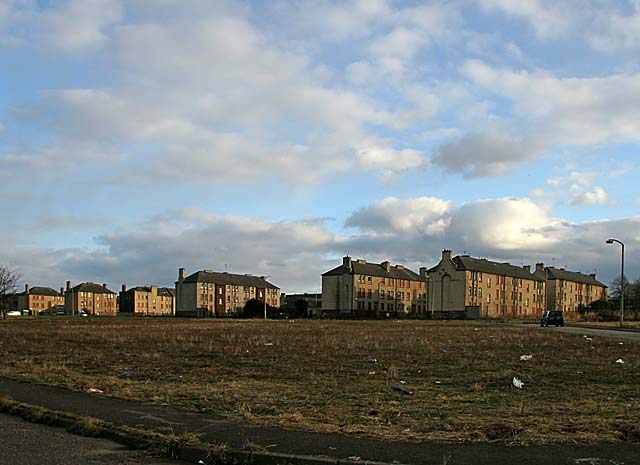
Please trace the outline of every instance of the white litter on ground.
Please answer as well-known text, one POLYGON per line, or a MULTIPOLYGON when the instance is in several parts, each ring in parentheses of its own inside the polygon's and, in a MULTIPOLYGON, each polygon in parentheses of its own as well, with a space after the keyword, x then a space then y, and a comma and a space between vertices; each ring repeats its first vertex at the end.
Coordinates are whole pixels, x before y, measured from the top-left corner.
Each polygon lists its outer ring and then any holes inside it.
POLYGON ((519 378, 515 377, 513 377, 512 383, 515 388, 522 389, 524 385, 524 384, 519 378))
POLYGON ((523 361, 531 360, 533 357, 533 355, 525 354, 520 356, 520 360, 523 361))

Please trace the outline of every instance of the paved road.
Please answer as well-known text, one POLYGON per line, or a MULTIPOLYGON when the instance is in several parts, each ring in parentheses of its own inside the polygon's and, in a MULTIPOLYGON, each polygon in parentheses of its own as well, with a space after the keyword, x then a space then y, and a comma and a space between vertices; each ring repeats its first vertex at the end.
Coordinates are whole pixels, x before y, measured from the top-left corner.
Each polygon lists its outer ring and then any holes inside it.
POLYGON ((64 429, 26 422, 16 417, 0 414, 0 465, 151 465, 178 465, 186 463, 179 461, 149 457, 140 452, 129 451, 118 444, 105 439, 89 438, 78 436, 68 433, 64 429))
POLYGON ((606 337, 613 338, 623 341, 631 341, 640 342, 640 331, 628 331, 612 329, 589 328, 576 326, 554 327, 553 326, 547 327, 542 327, 538 324, 519 324, 518 326, 528 327, 535 330, 550 332, 556 331, 557 332, 581 334, 592 336, 606 337))
POLYGON ((516 464, 521 465, 640 465, 640 444, 621 444, 610 446, 564 446, 502 447, 489 444, 457 444, 389 442, 339 434, 329 434, 256 427, 220 416, 184 412, 162 405, 121 400, 0 378, 0 393, 18 401, 82 415, 86 415, 112 422, 160 430, 186 431, 198 433, 204 441, 225 443, 236 448, 241 448, 248 442, 267 446, 269 451, 304 455, 346 458, 356 456, 366 460, 411 464, 486 465, 516 464))

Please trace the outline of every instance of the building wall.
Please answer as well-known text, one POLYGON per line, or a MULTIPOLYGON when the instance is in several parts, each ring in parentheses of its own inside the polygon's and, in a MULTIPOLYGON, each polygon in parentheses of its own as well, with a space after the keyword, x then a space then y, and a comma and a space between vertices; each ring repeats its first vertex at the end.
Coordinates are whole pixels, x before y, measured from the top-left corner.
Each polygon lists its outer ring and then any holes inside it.
POLYGON ((450 252, 446 251, 440 263, 429 272, 429 310, 434 312, 456 310, 464 310, 468 307, 479 307, 480 317, 521 317, 538 316, 545 310, 545 282, 534 279, 516 278, 510 276, 469 270, 457 270, 456 265, 451 258, 450 252))
POLYGON ((579 305, 588 306, 591 302, 602 299, 606 300, 607 296, 606 287, 575 282, 573 281, 557 279, 549 279, 547 282, 547 310, 561 310, 570 314, 577 313, 579 305))
POLYGON ((341 275, 330 275, 322 276, 322 309, 326 311, 338 311, 342 313, 350 313, 356 316, 376 316, 420 314, 425 314, 427 307, 427 282, 352 273, 345 270, 341 275))
POLYGON ((82 291, 67 291, 65 298, 65 312, 69 314, 77 314, 78 312, 85 311, 90 315, 101 316, 116 316, 116 295, 108 293, 97 293, 82 291))
POLYGON ((438 312, 438 311, 461 310, 465 310, 466 275, 464 271, 458 271, 455 264, 451 259, 451 255, 447 253, 434 269, 430 271, 428 279, 429 283, 429 300, 428 311, 438 312))
POLYGON ((175 300, 172 296, 160 295, 157 286, 151 286, 149 291, 137 288, 129 291, 120 293, 120 313, 133 313, 134 315, 155 316, 167 316, 175 314, 175 300))
POLYGON ((35 314, 41 311, 49 311, 50 309, 54 309, 59 305, 64 307, 64 296, 60 295, 56 296, 42 295, 28 294, 24 295, 20 294, 17 297, 17 310, 30 310, 35 314))
POLYGON ((273 307, 279 308, 279 288, 270 288, 266 289, 245 285, 237 285, 203 282, 181 282, 180 275, 184 280, 184 273, 179 272, 179 279, 176 283, 176 312, 192 312, 196 310, 206 310, 207 315, 235 315, 241 312, 249 300, 256 299, 264 302, 266 296, 267 304, 273 307))
POLYGON ((356 308, 355 298, 356 294, 354 286, 354 275, 347 273, 340 275, 336 275, 322 276, 322 309, 330 311, 338 310, 343 313, 348 313, 356 308))

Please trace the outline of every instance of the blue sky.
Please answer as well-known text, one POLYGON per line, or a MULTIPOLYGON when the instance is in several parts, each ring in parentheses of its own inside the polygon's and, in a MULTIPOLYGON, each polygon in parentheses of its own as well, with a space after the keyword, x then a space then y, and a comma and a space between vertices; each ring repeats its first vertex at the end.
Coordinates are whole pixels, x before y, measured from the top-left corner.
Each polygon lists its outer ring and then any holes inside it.
POLYGON ((270 2, 177 0, 0 0, 0 193, 3 197, 0 262, 20 268, 26 283, 59 287, 65 280, 106 282, 115 290, 122 283, 171 285, 183 265, 189 271, 206 268, 267 275, 286 292, 320 290, 320 274, 338 264, 343 254, 375 261, 391 260, 415 268, 435 265, 443 248, 516 264, 545 263, 591 273, 608 283, 619 269, 619 250, 603 243, 610 236, 626 243, 628 278, 639 278, 638 249, 640 242, 640 5, 637 1, 455 0, 441 2, 288 0, 270 2))

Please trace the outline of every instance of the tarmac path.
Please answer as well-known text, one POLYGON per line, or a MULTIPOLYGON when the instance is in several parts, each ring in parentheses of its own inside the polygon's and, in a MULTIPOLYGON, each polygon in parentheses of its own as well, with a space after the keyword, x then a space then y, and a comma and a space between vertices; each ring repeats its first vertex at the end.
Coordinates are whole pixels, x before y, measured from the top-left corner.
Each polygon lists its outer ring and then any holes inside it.
POLYGON ((68 433, 64 429, 26 422, 16 417, 0 414, 0 465, 152 465, 178 465, 187 463, 176 460, 162 459, 148 456, 140 452, 131 451, 114 442, 103 439, 82 437, 68 433))
POLYGON ((628 329, 630 330, 612 328, 612 329, 590 327, 578 326, 570 326, 558 327, 552 326, 546 327, 542 327, 538 324, 518 324, 515 326, 526 327, 541 331, 555 331, 565 333, 605 337, 614 338, 623 341, 631 341, 640 342, 640 330, 628 329))
POLYGON ((458 444, 389 442, 340 434, 318 433, 253 426, 218 415, 209 415, 179 411, 166 405, 129 401, 61 389, 49 386, 26 383, 0 378, 0 394, 17 401, 75 414, 89 416, 114 423, 174 432, 191 432, 199 434, 202 440, 213 443, 224 443, 239 450, 249 443, 258 444, 273 452, 344 459, 355 458, 390 463, 446 465, 499 465, 503 464, 532 465, 640 465, 640 444, 572 446, 503 447, 490 444, 458 444))

